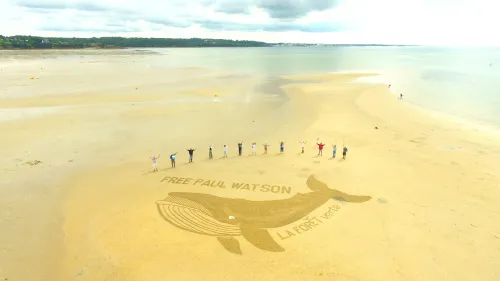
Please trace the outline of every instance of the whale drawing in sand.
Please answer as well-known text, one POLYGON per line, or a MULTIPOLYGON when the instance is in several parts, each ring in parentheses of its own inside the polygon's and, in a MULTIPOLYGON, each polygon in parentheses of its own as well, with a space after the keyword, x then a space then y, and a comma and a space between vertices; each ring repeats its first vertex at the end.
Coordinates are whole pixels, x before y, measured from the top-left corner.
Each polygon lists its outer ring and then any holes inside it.
POLYGON ((273 252, 285 251, 272 237, 267 229, 282 227, 301 219, 331 199, 355 203, 361 203, 370 200, 371 196, 364 196, 350 195, 337 190, 328 188, 328 186, 311 175, 307 180, 306 184, 312 191, 304 194, 299 193, 288 199, 265 201, 253 201, 242 199, 230 199, 206 194, 178 192, 172 192, 163 200, 156 202, 159 213, 169 223, 184 230, 204 235, 216 237, 223 247, 230 252, 237 254, 242 254, 239 242, 235 237, 242 236, 253 245, 260 249, 273 252))

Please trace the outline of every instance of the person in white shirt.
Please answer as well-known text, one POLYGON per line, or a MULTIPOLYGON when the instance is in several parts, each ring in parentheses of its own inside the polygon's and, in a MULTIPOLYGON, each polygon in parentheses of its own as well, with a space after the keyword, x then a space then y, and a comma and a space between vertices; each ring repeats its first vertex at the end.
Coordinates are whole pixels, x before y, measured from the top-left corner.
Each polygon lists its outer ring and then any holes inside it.
POLYGON ((153 172, 158 171, 158 159, 160 156, 160 155, 159 153, 157 157, 154 156, 149 158, 152 160, 153 168, 154 169, 153 172))
POLYGON ((256 155, 256 143, 254 143, 256 142, 252 143, 252 154, 255 155, 256 155))
POLYGON ((224 155, 223 158, 227 158, 227 154, 228 146, 227 145, 223 145, 223 151, 224 155))
POLYGON ((302 155, 304 153, 305 143, 306 145, 307 141, 299 141, 299 144, 300 142, 302 153, 301 151, 302 155))

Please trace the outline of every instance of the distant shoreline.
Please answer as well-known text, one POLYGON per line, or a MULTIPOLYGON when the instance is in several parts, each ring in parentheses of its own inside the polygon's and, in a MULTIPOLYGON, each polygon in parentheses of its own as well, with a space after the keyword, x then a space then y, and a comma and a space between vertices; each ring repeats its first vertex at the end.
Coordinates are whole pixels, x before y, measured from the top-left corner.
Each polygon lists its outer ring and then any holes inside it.
POLYGON ((91 47, 59 48, 55 47, 51 48, 4 48, 0 47, 0 50, 10 51, 21 50, 87 50, 121 50, 143 48, 165 49, 172 48, 179 49, 186 48, 184 49, 191 48, 251 48, 288 47, 417 47, 420 45, 391 45, 369 44, 278 44, 273 45, 265 46, 168 46, 160 47, 156 46, 152 47, 151 46, 123 47, 91 47))
POLYGON ((123 37, 100 37, 84 38, 48 37, 19 35, 15 36, 4 36, 0 35, 0 50, 48 50, 53 49, 58 50, 67 49, 71 50, 78 49, 116 49, 139 48, 216 48, 226 47, 230 48, 239 47, 241 48, 246 47, 349 47, 398 46, 416 46, 414 45, 396 45, 374 44, 324 44, 302 43, 271 43, 259 41, 219 39, 193 38, 141 38, 135 37, 131 38, 123 37))

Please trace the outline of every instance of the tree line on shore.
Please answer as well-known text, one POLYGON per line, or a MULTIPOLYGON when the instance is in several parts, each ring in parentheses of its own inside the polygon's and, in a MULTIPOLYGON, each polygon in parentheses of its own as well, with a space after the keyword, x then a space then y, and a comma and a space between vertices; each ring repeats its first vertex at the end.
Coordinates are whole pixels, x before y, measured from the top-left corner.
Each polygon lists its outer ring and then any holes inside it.
POLYGON ((169 38, 127 38, 123 37, 75 38, 26 36, 0 36, 0 49, 70 49, 93 48, 136 48, 143 47, 147 48, 158 47, 264 47, 271 46, 271 44, 257 41, 244 41, 220 39, 213 39, 191 38, 187 39, 169 38))

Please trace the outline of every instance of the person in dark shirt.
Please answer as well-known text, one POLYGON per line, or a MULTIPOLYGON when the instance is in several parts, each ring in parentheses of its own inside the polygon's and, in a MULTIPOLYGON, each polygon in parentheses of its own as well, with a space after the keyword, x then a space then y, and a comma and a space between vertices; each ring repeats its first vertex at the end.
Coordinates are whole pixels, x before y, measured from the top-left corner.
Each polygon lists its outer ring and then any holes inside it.
POLYGON ((282 140, 280 143, 280 153, 283 153, 284 152, 285 144, 282 140))
POLYGON ((189 154, 189 161, 190 163, 193 162, 193 156, 195 149, 191 148, 189 149, 187 149, 187 150, 189 154))
POLYGON ((242 154, 242 143, 238 143, 238 151, 240 157, 242 154))
POLYGON ((346 155, 348 150, 347 147, 344 146, 343 151, 343 158, 341 158, 345 160, 346 159, 346 155))

